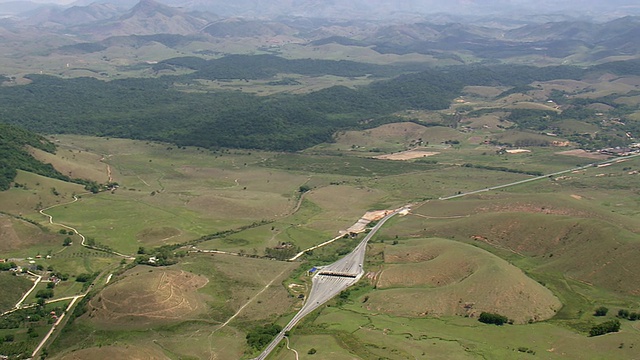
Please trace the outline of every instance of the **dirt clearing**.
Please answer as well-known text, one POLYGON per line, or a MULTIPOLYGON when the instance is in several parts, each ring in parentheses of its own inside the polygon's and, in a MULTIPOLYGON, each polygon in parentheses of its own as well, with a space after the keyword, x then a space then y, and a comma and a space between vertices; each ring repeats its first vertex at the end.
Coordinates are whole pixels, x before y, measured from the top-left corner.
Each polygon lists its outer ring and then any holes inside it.
POLYGON ((594 159, 603 160, 608 158, 608 156, 602 154, 589 152, 586 151, 581 149, 575 149, 573 150, 569 150, 555 153, 561 155, 572 156, 586 158, 594 159))
POLYGON ((378 159, 393 160, 411 160, 411 159, 427 157, 439 154, 439 152, 437 152, 415 149, 417 150, 409 150, 401 152, 376 156, 374 158, 378 159))

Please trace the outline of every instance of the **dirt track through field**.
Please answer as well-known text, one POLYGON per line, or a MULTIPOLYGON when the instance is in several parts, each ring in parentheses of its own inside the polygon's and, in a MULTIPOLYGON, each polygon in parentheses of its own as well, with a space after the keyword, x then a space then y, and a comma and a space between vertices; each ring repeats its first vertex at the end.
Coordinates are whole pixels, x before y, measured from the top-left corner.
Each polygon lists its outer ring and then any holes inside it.
MULTIPOLYGON (((276 280, 280 279, 283 274, 289 270, 289 268, 285 268, 284 270, 277 275, 257 293, 238 309, 236 313, 234 314, 216 329, 212 331, 209 337, 210 344, 214 343, 211 338, 214 334, 225 327, 234 319, 249 305, 258 297, 268 289, 276 280)), ((210 351, 210 359, 216 359, 215 351, 211 344, 210 351)))

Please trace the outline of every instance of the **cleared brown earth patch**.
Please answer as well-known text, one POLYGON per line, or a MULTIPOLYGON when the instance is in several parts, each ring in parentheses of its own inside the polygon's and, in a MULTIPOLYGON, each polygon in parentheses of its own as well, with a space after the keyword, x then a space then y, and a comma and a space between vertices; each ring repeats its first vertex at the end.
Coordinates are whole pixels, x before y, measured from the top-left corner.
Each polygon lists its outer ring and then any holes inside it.
POLYGON ((594 159, 603 160, 608 158, 608 156, 603 154, 588 152, 584 150, 580 149, 573 149, 575 150, 570 150, 559 152, 555 154, 570 156, 571 156, 594 159))
POLYGON ((91 309, 88 316, 95 323, 118 327, 144 327, 176 321, 184 321, 204 311, 206 306, 204 298, 196 291, 207 284, 208 278, 183 271, 166 269, 154 269, 150 271, 145 266, 126 273, 124 278, 106 288, 90 302, 91 309))
POLYGON ((59 358, 62 360, 84 360, 88 359, 95 360, 112 360, 117 359, 140 360, 170 359, 162 353, 162 351, 138 345, 134 346, 127 346, 123 347, 119 346, 106 346, 83 349, 66 354, 59 358))
POLYGON ((415 149, 413 150, 409 150, 396 153, 381 155, 373 157, 377 159, 396 160, 411 160, 411 159, 427 157, 439 154, 439 152, 428 151, 419 149, 415 149))
POLYGON ((380 275, 377 285, 378 290, 368 294, 369 298, 362 306, 371 311, 377 311, 402 316, 433 316, 456 315, 475 317, 483 311, 488 311, 503 314, 518 323, 543 320, 552 317, 561 306, 560 301, 547 289, 526 275, 519 269, 494 255, 473 246, 449 240, 433 239, 408 240, 406 245, 385 246, 385 268, 380 275), (412 262, 388 262, 407 260, 412 262))

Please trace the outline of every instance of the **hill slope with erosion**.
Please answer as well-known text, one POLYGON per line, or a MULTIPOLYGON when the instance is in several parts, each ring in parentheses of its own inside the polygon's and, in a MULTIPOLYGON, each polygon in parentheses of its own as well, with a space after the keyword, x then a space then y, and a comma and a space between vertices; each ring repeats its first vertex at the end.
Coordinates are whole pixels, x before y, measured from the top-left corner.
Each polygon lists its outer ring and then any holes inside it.
POLYGON ((387 245, 384 250, 384 267, 377 276, 376 291, 369 293, 368 301, 364 305, 369 311, 380 312, 409 317, 430 316, 449 316, 454 315, 476 317, 483 311, 502 314, 517 323, 545 320, 554 316, 561 306, 560 301, 547 289, 535 281, 527 277, 522 271, 493 255, 469 245, 448 240, 431 238, 406 240, 400 245, 387 245))

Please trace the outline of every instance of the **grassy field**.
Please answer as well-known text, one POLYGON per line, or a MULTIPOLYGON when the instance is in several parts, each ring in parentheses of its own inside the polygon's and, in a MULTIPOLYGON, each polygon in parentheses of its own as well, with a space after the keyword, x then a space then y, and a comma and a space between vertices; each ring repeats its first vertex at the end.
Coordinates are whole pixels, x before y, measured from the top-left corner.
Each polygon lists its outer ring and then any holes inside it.
POLYGON ((12 273, 8 272, 0 272, 0 312, 3 312, 14 307, 15 305, 26 291, 32 287, 33 283, 26 278, 21 276, 16 276, 12 273))
POLYGON ((114 279, 112 284, 94 296, 89 303, 87 313, 77 320, 69 329, 74 335, 66 336, 53 346, 63 351, 59 358, 71 359, 98 351, 94 346, 108 347, 116 354, 130 347, 140 347, 141 356, 157 356, 158 352, 169 358, 240 358, 245 351, 245 328, 257 322, 273 321, 281 314, 287 312, 293 301, 289 296, 289 292, 281 285, 297 264, 244 257, 219 255, 189 255, 182 263, 166 268, 156 268, 140 266, 128 271, 114 279), (247 303, 236 319, 223 329, 220 325, 247 303))
MULTIPOLYGON (((288 214, 295 206, 294 194, 299 186, 309 180, 306 176, 249 166, 262 161, 271 154, 246 152, 218 153, 195 149, 179 149, 164 145, 113 139, 92 139, 81 137, 60 137, 63 155, 66 149, 101 155, 84 157, 93 160, 104 157, 103 162, 109 165, 113 179, 122 186, 115 192, 83 197, 79 202, 49 210, 55 219, 71 226, 77 226, 81 233, 124 253, 134 253, 139 246, 156 246, 190 240, 204 235, 245 225, 258 221, 288 214)), ((99 161, 101 168, 106 165, 99 161)))
MULTIPOLYGON (((216 249, 261 257, 266 249, 286 242, 301 250, 332 238, 369 210, 391 209, 413 201, 412 214, 390 220, 368 248, 365 280, 343 301, 335 300, 312 315, 290 334, 291 345, 302 359, 634 359, 640 338, 640 322, 622 321, 622 332, 591 338, 586 335, 591 326, 614 317, 618 309, 640 310, 637 261, 640 249, 640 205, 637 176, 640 160, 631 160, 450 201, 437 201, 441 197, 530 178, 525 172, 549 173, 595 162, 593 158, 568 155, 572 147, 522 147, 530 152, 504 154, 495 143, 565 140, 539 131, 521 131, 505 119, 511 109, 558 110, 548 100, 554 90, 566 92, 569 97, 595 97, 637 90, 638 78, 605 76, 587 81, 559 80, 532 83, 532 89, 500 97, 507 87, 472 86, 443 111, 406 111, 395 114, 409 121, 335 134, 334 141, 296 153, 277 153, 251 150, 180 148, 170 144, 64 135, 50 137, 60 148, 55 155, 32 149, 32 154, 70 176, 120 184, 113 193, 87 194, 83 187, 20 171, 15 182, 26 186, 0 193, 0 258, 13 258, 26 267, 29 257, 44 256, 34 264, 71 276, 55 288, 55 298, 83 293, 83 284, 75 281, 77 274, 100 272, 87 312, 68 326, 50 349, 51 358, 228 359, 251 358, 245 337, 253 326, 287 321, 303 302, 297 296, 308 294, 309 278, 300 274, 311 266, 336 260, 359 241, 342 239, 293 263, 248 257, 191 253, 170 267, 139 266, 118 275, 119 256, 80 247, 80 236, 60 233, 37 210, 60 204, 47 211, 56 221, 76 228, 83 234, 120 252, 135 255, 140 246, 147 249, 190 241, 213 233, 249 227, 196 244, 199 249, 216 249), (505 314, 517 324, 499 327, 479 323, 476 318, 480 310, 505 314), (431 153, 428 157, 400 160, 373 159, 414 149, 431 153), (591 315, 598 305, 611 309, 604 319, 591 315), (492 112, 471 116, 470 111, 491 108, 492 112), (105 277, 116 272, 110 284, 104 287, 105 277), (301 200, 301 185, 310 188, 301 200), (68 235, 74 244, 61 246, 68 235), (220 327, 241 309, 236 318, 220 327)), ((156 76, 140 63, 210 51, 221 57, 224 53, 277 53, 287 58, 344 59, 380 64, 408 63, 453 64, 458 61, 417 54, 379 54, 369 47, 286 43, 276 46, 264 39, 242 42, 222 38, 217 44, 196 41, 176 51, 157 43, 135 49, 117 46, 79 58, 70 55, 30 56, 21 65, 0 57, 5 72, 18 74, 38 72, 68 77, 91 76, 106 80, 134 76, 156 76)), ((370 83, 374 78, 310 77, 281 73, 268 81, 203 81, 196 84, 175 84, 182 91, 236 90, 260 95, 305 93, 336 85, 356 87, 370 83)), ((1 273, 0 309, 12 307, 31 282, 1 273)), ((565 134, 600 134, 599 125, 576 119, 550 125, 565 134)), ((65 43, 45 38, 12 48, 10 52, 27 53, 45 44, 54 48, 65 43)), ((638 94, 612 96, 620 103, 636 107, 638 94)), ((271 359, 294 359, 294 354, 282 345, 271 359)), ((0 337, 15 331, 18 340, 28 339, 25 327, 15 330, 0 329, 0 337)), ((591 110, 608 113, 606 104, 592 104, 591 110)), ((458 54, 466 61, 477 61, 466 54, 458 54)), ((638 111, 628 118, 640 120, 638 111)), ((33 293, 26 302, 36 302, 33 293)))
MULTIPOLYGON (((634 262, 638 255, 639 205, 633 172, 640 167, 636 159, 450 201, 438 201, 439 197, 525 179, 532 175, 485 167, 547 173, 590 163, 595 159, 557 154, 564 149, 537 146, 522 154, 499 154, 485 139, 515 140, 540 135, 501 129, 498 115, 492 114, 465 122, 477 131, 403 123, 338 134, 335 142, 294 154, 231 150, 215 151, 117 139, 59 136, 59 154, 47 158, 66 171, 104 179, 109 173, 120 186, 114 193, 83 194, 78 202, 66 204, 83 188, 21 172, 17 181, 28 186, 0 193, 2 236, 13 240, 3 245, 8 258, 52 254, 52 259, 37 259, 38 264, 72 276, 55 289, 56 297, 79 294, 83 285, 72 280, 80 273, 102 272, 104 276, 116 269, 122 258, 80 246, 78 235, 71 235, 73 245, 62 247, 63 235, 34 209, 59 204, 46 211, 58 222, 77 228, 82 234, 124 253, 135 254, 140 246, 148 248, 185 242, 221 231, 252 226, 197 244, 198 249, 217 249, 261 257, 266 249, 285 242, 302 249, 328 240, 357 221, 367 211, 393 208, 415 201, 411 215, 392 219, 377 235, 368 252, 367 281, 343 303, 335 301, 292 333, 291 345, 304 358, 370 359, 439 358, 528 358, 580 358, 586 348, 594 359, 613 352, 629 359, 639 331, 636 323, 624 321, 622 333, 589 339, 584 332, 602 320, 592 317, 593 308, 603 305, 612 309, 608 319, 620 308, 640 310, 634 262), (438 153, 425 159, 381 160, 370 157, 417 147, 438 153), (501 327, 483 325, 474 320, 481 310, 505 314, 517 324, 501 327), (311 189, 300 198, 301 185, 311 189)), ((257 324, 284 323, 301 304, 297 296, 308 290, 308 278, 300 275, 300 268, 335 260, 358 241, 342 240, 304 257, 312 263, 291 263, 241 256, 190 254, 169 268, 136 267, 117 277, 89 301, 88 312, 76 320, 50 349, 56 358, 100 357, 101 347, 114 357, 134 348, 140 358, 248 358, 252 355, 244 340, 248 330, 257 324), (219 326, 244 307, 226 327, 219 326)), ((274 359, 292 358, 293 353, 285 348, 273 355, 274 359)), ((583 123, 568 123, 572 129, 589 130, 583 123)), ((426 115, 443 119, 440 113, 426 115)))
MULTIPOLYGON (((376 359, 380 358, 397 359, 473 359, 480 358, 503 359, 528 359, 532 358, 555 359, 602 359, 612 357, 630 359, 634 358, 638 332, 637 324, 625 322, 620 333, 591 338, 545 322, 533 324, 496 326, 483 324, 475 320, 463 317, 423 318, 396 317, 353 310, 348 306, 344 309, 326 308, 291 334, 292 345, 299 353, 301 359, 314 359, 315 355, 306 354, 310 348, 316 348, 318 354, 329 354, 333 357, 348 359, 376 359), (328 344, 327 348, 313 346, 318 336, 321 344, 328 344)), ((293 353, 282 347, 272 358, 279 359, 290 359, 293 353)))

